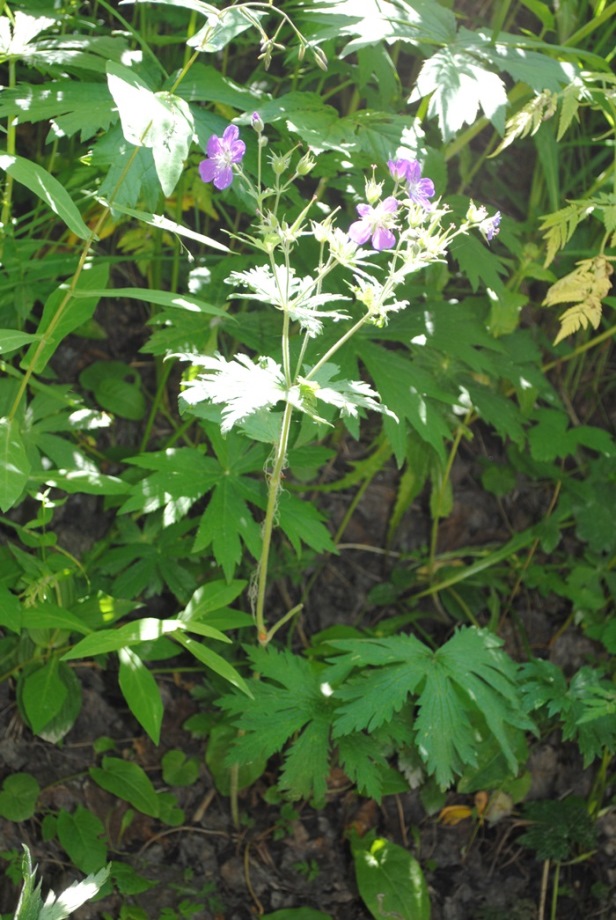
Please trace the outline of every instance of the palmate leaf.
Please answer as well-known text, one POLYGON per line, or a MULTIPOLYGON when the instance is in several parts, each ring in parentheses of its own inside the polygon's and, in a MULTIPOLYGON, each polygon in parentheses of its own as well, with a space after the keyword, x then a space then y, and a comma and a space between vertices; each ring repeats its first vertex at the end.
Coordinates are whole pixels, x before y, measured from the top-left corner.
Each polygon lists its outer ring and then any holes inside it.
POLYGON ((335 38, 342 35, 353 37, 341 52, 343 57, 383 40, 389 44, 399 41, 415 44, 426 41, 433 43, 449 43, 455 38, 456 20, 452 11, 428 0, 363 0, 360 6, 355 0, 321 0, 321 2, 307 4, 301 14, 303 21, 318 23, 320 37, 335 38))
POLYGON ((445 47, 424 62, 418 77, 415 90, 408 101, 413 102, 430 95, 428 115, 437 117, 443 139, 448 140, 465 124, 474 124, 480 108, 500 133, 504 132, 507 97, 504 84, 501 78, 464 50, 455 50, 451 47, 445 47))
POLYGON ((248 649, 253 668, 261 677, 249 683, 254 699, 236 696, 225 696, 219 702, 223 709, 235 716, 235 723, 240 732, 228 755, 227 764, 244 764, 267 759, 282 750, 287 741, 296 736, 294 743, 286 755, 279 785, 293 798, 312 797, 323 800, 328 772, 329 733, 332 703, 323 690, 319 673, 311 662, 287 650, 263 649, 248 649))
POLYGON ((476 747, 481 739, 478 727, 482 722, 497 741, 513 773, 517 771, 518 763, 504 725, 523 730, 533 729, 532 722, 523 714, 515 680, 515 665, 501 650, 502 642, 487 631, 471 628, 459 631, 435 653, 412 636, 399 636, 390 639, 332 640, 331 644, 343 652, 341 659, 333 659, 332 671, 324 675, 330 682, 346 669, 362 667, 362 673, 347 680, 334 693, 334 700, 341 702, 334 720, 333 733, 335 737, 378 726, 389 719, 405 705, 410 695, 417 694, 418 715, 415 721, 416 744, 428 770, 442 787, 447 787, 464 766, 476 764, 476 747))
POLYGON ((69 137, 79 132, 82 141, 91 137, 101 129, 106 131, 117 116, 113 109, 113 101, 105 83, 81 82, 64 79, 60 81, 48 81, 41 85, 21 85, 17 88, 5 88, 0 97, 0 116, 5 118, 18 113, 21 123, 53 120, 62 133, 69 137))

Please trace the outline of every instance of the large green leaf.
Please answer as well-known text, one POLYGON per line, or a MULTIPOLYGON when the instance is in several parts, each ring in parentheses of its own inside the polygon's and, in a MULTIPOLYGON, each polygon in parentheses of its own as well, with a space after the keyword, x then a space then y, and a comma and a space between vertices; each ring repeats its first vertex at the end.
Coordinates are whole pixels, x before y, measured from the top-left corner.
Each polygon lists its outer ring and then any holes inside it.
POLYGON ((181 98, 169 92, 153 92, 137 74, 122 65, 110 62, 107 68, 108 86, 119 111, 124 137, 130 143, 138 147, 152 148, 157 174, 164 194, 168 196, 172 193, 182 173, 194 132, 193 118, 188 104, 181 98))
POLYGON ((21 695, 21 700, 28 720, 35 735, 48 725, 61 710, 68 694, 68 689, 59 671, 61 662, 54 656, 46 663, 23 678, 23 685, 21 695))
POLYGON ((163 704, 158 686, 153 676, 136 653, 129 648, 123 648, 118 650, 119 660, 119 684, 125 699, 132 713, 145 730, 153 742, 158 746, 160 739, 160 733, 163 715, 163 704))
POLYGON ((17 88, 4 87, 0 99, 0 117, 6 118, 12 115, 18 115, 20 124, 31 122, 46 121, 52 118, 65 135, 70 137, 79 131, 82 141, 92 136, 99 130, 107 130, 112 121, 117 117, 113 111, 111 95, 105 83, 86 82, 63 79, 58 81, 46 81, 40 85, 32 85, 22 84, 17 88))
POLYGON ((498 75, 487 69, 476 59, 464 51, 456 51, 446 46, 425 61, 419 74, 410 102, 426 96, 431 96, 427 114, 437 117, 444 140, 448 140, 460 130, 464 124, 474 124, 480 107, 500 133, 504 133, 507 98, 504 83, 498 75))
POLYGON ((306 5, 306 10, 302 15, 309 22, 315 20, 318 24, 320 37, 337 38, 341 35, 353 37, 343 50, 342 56, 346 56, 364 47, 373 45, 381 41, 389 43, 400 41, 415 44, 425 42, 441 44, 450 42, 455 38, 456 22, 454 12, 431 0, 365 0, 360 3, 355 0, 340 0, 334 3, 317 2, 306 5))
POLYGON ((0 418, 0 510, 6 511, 12 507, 21 495, 27 482, 31 465, 20 430, 19 424, 16 419, 0 418))
POLYGON ((4 170, 16 181, 24 185, 47 205, 69 228, 78 238, 87 239, 91 236, 91 231, 84 222, 77 207, 63 185, 44 168, 22 157, 14 155, 0 154, 0 169, 4 170))
POLYGON ((474 766, 477 761, 477 747, 486 728, 497 742, 513 774, 517 771, 519 763, 506 726, 522 731, 533 730, 533 725, 524 713, 516 680, 515 664, 501 651, 501 641, 485 630, 469 628, 460 630, 434 653, 413 636, 397 636, 393 638, 356 640, 350 639, 331 640, 329 644, 345 652, 322 677, 333 685, 355 668, 362 668, 361 672, 342 683, 334 693, 334 699, 340 701, 333 729, 334 737, 361 731, 372 731, 388 721, 407 703, 409 696, 418 694, 418 714, 414 724, 417 747, 429 770, 444 789, 466 765, 474 766))
MULTIPOLYGON (((153 213, 128 207, 114 200, 113 204, 114 210, 135 218, 155 228, 196 241, 223 252, 230 252, 229 247, 219 241, 199 233, 174 221, 163 215, 153 213)), ((197 298, 157 291, 149 292, 153 294, 153 298, 138 297, 135 292, 140 289, 132 288, 133 293, 125 295, 138 299, 149 300, 160 305, 191 309, 191 306, 196 306, 199 311, 205 313, 212 313, 217 308, 207 305, 209 309, 204 309, 205 303, 197 298)), ((114 296, 113 290, 108 296, 114 296)), ((229 314, 224 314, 230 319, 229 314)))

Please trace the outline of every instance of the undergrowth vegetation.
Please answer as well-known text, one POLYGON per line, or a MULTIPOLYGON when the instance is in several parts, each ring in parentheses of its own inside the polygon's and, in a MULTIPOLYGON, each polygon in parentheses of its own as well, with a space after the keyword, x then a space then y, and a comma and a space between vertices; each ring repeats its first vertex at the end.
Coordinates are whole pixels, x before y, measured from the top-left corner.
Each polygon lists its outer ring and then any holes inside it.
MULTIPOLYGON (((479 18, 470 3, 392 0, 214 4, 193 0, 81 4, 32 0, 4 4, 0 21, 2 153, 0 313, 0 674, 11 730, 62 746, 81 715, 85 675, 102 671, 153 746, 164 744, 165 680, 192 698, 185 737, 201 739, 202 757, 166 749, 153 780, 133 749, 108 736, 92 738, 87 780, 126 805, 122 834, 139 813, 171 830, 187 823, 176 789, 197 783, 205 765, 237 828, 243 824, 242 792, 267 776, 267 799, 292 821, 294 802, 319 810, 336 794, 332 776, 376 803, 418 788, 425 811, 445 822, 525 819, 519 842, 545 864, 539 916, 556 916, 565 863, 592 858, 596 820, 614 807, 608 772, 616 749, 615 628, 616 492, 613 341, 615 297, 610 296, 616 234, 614 4, 602 0, 486 2, 479 18), (528 752, 558 732, 595 772, 589 796, 526 802, 532 780, 528 752), (494 507, 500 523, 491 534, 462 529, 462 543, 445 538, 457 514, 456 469, 472 456, 474 499, 494 507), (325 572, 359 551, 377 562, 378 582, 345 605, 327 595, 325 572), (364 543, 346 539, 362 500, 382 476, 393 484, 389 506, 364 543), (550 648, 565 632, 587 643, 575 667, 550 659, 550 648), (536 641, 532 616, 550 614, 548 638, 536 641), (474 806, 448 804, 450 790, 476 797, 474 806)), ((121 896, 120 918, 144 917, 130 899, 156 882, 137 873, 92 807, 47 808, 35 764, 14 771, 0 764, 0 821, 19 824, 43 868, 48 847, 89 878, 43 904, 28 847, 2 850, 21 919, 65 917, 91 897, 121 896)), ((347 833, 359 893, 371 917, 429 918, 432 905, 424 868, 408 847, 355 827, 347 833)), ((317 904, 277 911, 278 920, 327 918, 317 904)), ((196 899, 215 915, 209 892, 196 899)), ((610 895, 596 887, 597 910, 610 895)))

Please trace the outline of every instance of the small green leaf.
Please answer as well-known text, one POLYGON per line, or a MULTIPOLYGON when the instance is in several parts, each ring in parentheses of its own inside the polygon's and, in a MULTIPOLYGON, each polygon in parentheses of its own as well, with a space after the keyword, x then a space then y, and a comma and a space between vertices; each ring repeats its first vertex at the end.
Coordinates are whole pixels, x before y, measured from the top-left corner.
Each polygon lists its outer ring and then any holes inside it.
POLYGON ((69 228, 78 237, 85 240, 91 236, 91 231, 84 222, 78 209, 69 194, 61 183, 42 167, 24 158, 14 155, 0 154, 0 169, 4 170, 16 181, 26 186, 29 190, 43 201, 69 228))
POLYGON ((375 920, 390 920, 394 917, 398 920, 430 920, 431 911, 428 887, 419 863, 407 850, 385 839, 372 836, 360 838, 354 833, 350 838, 355 867, 357 884, 361 897, 375 920))
POLYGON ((162 764, 163 778, 164 782, 171 786, 190 786, 197 780, 199 773, 199 766, 195 757, 187 757, 182 750, 173 749, 165 753, 162 759, 162 764))
POLYGON ((179 806, 175 795, 169 792, 158 792, 159 810, 159 817, 161 822, 172 827, 178 827, 185 823, 185 813, 179 806))
POLYGON ((57 820, 57 830, 59 841, 75 866, 86 874, 100 870, 107 859, 107 848, 101 837, 105 831, 103 824, 91 811, 79 805, 73 814, 63 809, 59 812, 57 820))
POLYGON ((221 580, 216 580, 202 585, 195 591, 185 609, 178 617, 185 622, 198 618, 205 618, 211 613, 225 607, 236 599, 246 587, 246 581, 240 580, 235 580, 229 583, 221 580))
POLYGON ((103 757, 102 767, 90 767, 89 773, 93 780, 104 789, 121 799, 128 802, 135 808, 145 814, 154 817, 158 817, 160 812, 158 796, 150 780, 142 768, 135 763, 112 757, 103 757))
POLYGON ((17 420, 6 418, 0 418, 0 510, 7 511, 14 505, 21 495, 28 480, 28 476, 31 466, 17 420))
POLYGON ((250 697, 252 694, 246 683, 234 667, 219 655, 191 638, 178 632, 174 638, 196 658, 216 673, 250 697))
POLYGON ((97 361, 88 366, 80 375, 79 380, 81 385, 85 388, 94 391, 94 396, 101 407, 121 417, 136 421, 142 419, 146 411, 146 404, 141 388, 141 379, 137 371, 121 361, 97 361))
POLYGON ((273 913, 262 916, 261 920, 333 920, 332 916, 311 908, 304 907, 302 908, 288 908, 276 911, 273 913))
POLYGON ((119 684, 125 699, 131 711, 155 744, 159 744, 161 727, 163 715, 163 705, 159 689, 155 679, 139 657, 129 648, 122 648, 118 650, 119 662, 119 684))
POLYGON ((6 778, 0 792, 0 815, 10 821, 19 822, 29 820, 35 813, 37 800, 40 793, 40 787, 38 782, 30 773, 20 772, 11 775, 6 778))
POLYGON ((18 598, 2 584, 0 582, 0 626, 8 629, 15 633, 19 633, 23 627, 23 608, 18 598))
POLYGON ((10 352, 19 348, 26 344, 36 341, 37 337, 36 335, 25 333, 11 329, 0 329, 0 354, 10 352))

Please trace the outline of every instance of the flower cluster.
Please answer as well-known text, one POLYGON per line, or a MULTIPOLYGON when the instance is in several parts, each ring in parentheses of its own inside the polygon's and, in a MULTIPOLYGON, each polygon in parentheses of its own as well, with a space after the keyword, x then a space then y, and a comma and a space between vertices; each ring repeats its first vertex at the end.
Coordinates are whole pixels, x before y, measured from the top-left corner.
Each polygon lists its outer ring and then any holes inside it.
MULTIPOLYGON (((415 271, 423 263, 442 257, 450 238, 449 232, 437 226, 447 209, 431 201, 436 193, 432 179, 422 176, 422 168, 417 160, 399 158, 387 161, 389 172, 395 184, 392 196, 382 198, 383 184, 373 177, 366 180, 365 202, 356 206, 358 217, 345 233, 326 224, 312 224, 315 237, 323 243, 326 239, 336 250, 335 261, 357 269, 359 257, 355 255, 357 248, 369 242, 375 251, 392 250, 397 244, 396 230, 400 232, 402 241, 407 243, 406 254, 415 271), (407 228, 400 230, 403 210, 407 213, 407 228), (416 251, 419 246, 428 258, 423 260, 416 251)), ((203 182, 211 182, 220 190, 229 188, 246 152, 246 144, 240 139, 238 126, 229 125, 220 137, 213 135, 207 142, 207 158, 199 163, 199 172, 203 182)), ((486 209, 471 202, 464 227, 476 226, 488 243, 498 234, 501 220, 500 211, 490 217, 486 209)), ((272 155, 272 167, 277 177, 282 176, 290 166, 291 154, 281 156, 272 155)), ((258 136, 260 145, 268 140, 263 136, 264 122, 256 111, 251 117, 250 124, 258 136)), ((294 177, 305 175, 315 163, 309 153, 300 160, 294 177)), ((298 224, 298 232, 292 235, 294 240, 302 231, 304 211, 291 230, 298 224)), ((267 214, 263 214, 263 226, 267 226, 267 214)), ((405 274, 403 268, 398 267, 397 274, 405 274)), ((311 310, 319 304, 311 303, 311 310)))
MULTIPOLYGON (((348 233, 349 238, 358 245, 364 245, 369 239, 374 250, 380 251, 393 248, 397 242, 394 232, 396 225, 396 216, 400 203, 396 197, 390 196, 379 202, 381 185, 373 180, 367 180, 366 185, 367 202, 356 206, 360 219, 351 224, 348 233)), ((388 161, 389 172, 397 185, 406 184, 407 200, 428 212, 432 206, 430 200, 435 194, 434 184, 430 178, 422 178, 420 165, 416 160, 398 159, 388 161)))

